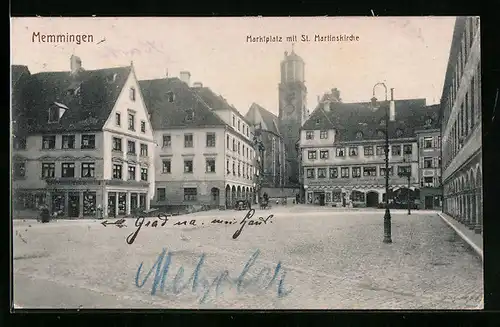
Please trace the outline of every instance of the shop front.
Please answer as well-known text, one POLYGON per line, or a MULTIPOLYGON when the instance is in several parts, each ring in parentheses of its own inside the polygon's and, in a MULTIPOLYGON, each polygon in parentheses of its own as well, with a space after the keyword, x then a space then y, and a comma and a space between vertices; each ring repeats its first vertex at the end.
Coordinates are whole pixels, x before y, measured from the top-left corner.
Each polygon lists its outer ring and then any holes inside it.
POLYGON ((144 191, 124 191, 109 190, 107 193, 107 217, 116 217, 135 216, 138 212, 150 209, 149 208, 147 198, 148 194, 144 191))

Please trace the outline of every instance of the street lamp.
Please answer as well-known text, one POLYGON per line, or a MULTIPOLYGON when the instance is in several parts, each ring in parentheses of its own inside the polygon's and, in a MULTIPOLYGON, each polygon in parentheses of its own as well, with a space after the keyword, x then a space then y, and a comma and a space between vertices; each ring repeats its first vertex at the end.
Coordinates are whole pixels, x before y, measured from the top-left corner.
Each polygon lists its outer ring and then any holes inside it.
POLYGON ((376 107, 377 103, 377 99, 375 96, 375 88, 378 86, 383 86, 385 91, 385 103, 386 107, 385 118, 385 168, 385 203, 384 226, 384 236, 383 243, 392 243, 391 230, 391 218, 389 206, 389 142, 389 130, 390 108, 387 97, 387 86, 383 83, 379 82, 374 85, 373 90, 373 96, 371 100, 372 107, 376 107))
POLYGON ((410 193, 411 181, 411 154, 404 154, 403 161, 404 162, 406 162, 410 164, 410 168, 400 173, 400 177, 407 177, 408 183, 407 199, 408 205, 408 215, 411 215, 410 193))

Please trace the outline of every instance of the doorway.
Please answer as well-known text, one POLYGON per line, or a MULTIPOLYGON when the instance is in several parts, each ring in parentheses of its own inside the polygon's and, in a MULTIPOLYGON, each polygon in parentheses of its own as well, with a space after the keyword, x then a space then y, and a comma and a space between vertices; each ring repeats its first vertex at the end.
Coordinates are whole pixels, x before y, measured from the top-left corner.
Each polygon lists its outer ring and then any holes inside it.
POLYGON ((108 216, 111 217, 116 217, 116 193, 113 192, 108 194, 108 216))
POLYGON ((69 193, 68 198, 68 217, 74 218, 79 217, 80 207, 80 200, 79 193, 69 193))
POLYGON ((366 206, 369 207, 377 207, 379 203, 378 198, 379 197, 377 192, 373 191, 371 191, 367 193, 366 200, 366 206))
POLYGON ((212 188, 211 191, 211 206, 214 207, 214 208, 219 206, 219 201, 220 193, 218 188, 212 188))
POLYGON ((429 209, 427 210, 433 209, 433 196, 425 196, 425 209, 429 209))
POLYGON ((319 196, 319 202, 320 206, 324 206, 325 204, 325 193, 321 193, 319 196))

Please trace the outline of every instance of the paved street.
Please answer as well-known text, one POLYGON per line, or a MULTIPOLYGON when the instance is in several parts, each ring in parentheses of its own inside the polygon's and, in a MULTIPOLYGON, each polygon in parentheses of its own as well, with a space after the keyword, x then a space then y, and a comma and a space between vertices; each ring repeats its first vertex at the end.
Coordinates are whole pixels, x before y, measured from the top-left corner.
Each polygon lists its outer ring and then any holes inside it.
POLYGON ((420 211, 408 216, 404 210, 392 212, 393 244, 383 244, 383 210, 361 210, 345 212, 338 209, 299 206, 256 211, 253 218, 260 226, 247 222, 238 238, 233 239, 233 234, 241 227, 239 223, 245 215, 245 211, 214 211, 170 218, 163 227, 142 226, 133 244, 126 244, 127 236, 136 230, 133 218, 126 221, 127 227, 104 226, 98 221, 59 221, 46 224, 19 220, 14 222, 14 302, 25 308, 73 307, 92 308, 209 308, 318 309, 476 309, 481 302, 483 291, 482 262, 475 254, 435 212, 420 211), (166 251, 160 265, 154 266, 164 247, 166 251), (175 222, 188 220, 187 226, 175 226, 175 222), (136 283, 136 276, 141 262, 142 267, 136 283), (217 218, 223 223, 211 223, 217 218), (154 283, 157 291, 151 295, 154 283), (184 274, 177 272, 182 265, 184 274), (265 220, 271 213, 275 216, 265 220))

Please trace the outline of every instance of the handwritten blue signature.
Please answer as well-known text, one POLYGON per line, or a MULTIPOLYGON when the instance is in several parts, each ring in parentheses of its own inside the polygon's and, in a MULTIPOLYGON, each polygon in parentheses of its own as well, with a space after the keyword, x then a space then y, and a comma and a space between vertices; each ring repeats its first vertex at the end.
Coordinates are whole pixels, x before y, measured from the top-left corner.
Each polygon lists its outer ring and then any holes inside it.
POLYGON ((168 251, 164 248, 158 257, 153 267, 149 270, 144 278, 140 280, 141 272, 143 269, 143 261, 139 266, 135 278, 135 283, 138 288, 143 288, 153 272, 155 271, 152 284, 151 295, 155 295, 159 291, 164 293, 167 285, 167 291, 170 290, 173 294, 178 295, 186 289, 199 296, 199 304, 205 304, 211 293, 216 298, 229 288, 235 288, 239 294, 250 286, 255 286, 263 290, 267 290, 276 285, 276 294, 279 299, 286 296, 293 290, 285 288, 285 280, 286 272, 279 261, 274 270, 273 276, 269 279, 271 269, 267 268, 263 268, 256 276, 252 278, 247 275, 260 254, 260 250, 255 251, 246 263, 242 271, 236 279, 231 278, 228 270, 223 271, 210 281, 202 273, 202 268, 205 262, 206 255, 204 253, 200 256, 196 267, 187 282, 183 282, 184 270, 183 265, 179 268, 173 280, 169 283, 167 275, 169 270, 172 259, 172 252, 168 251))

